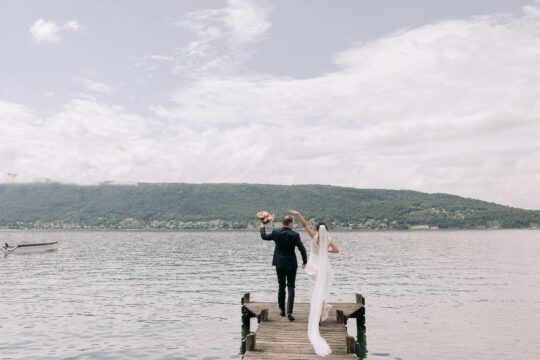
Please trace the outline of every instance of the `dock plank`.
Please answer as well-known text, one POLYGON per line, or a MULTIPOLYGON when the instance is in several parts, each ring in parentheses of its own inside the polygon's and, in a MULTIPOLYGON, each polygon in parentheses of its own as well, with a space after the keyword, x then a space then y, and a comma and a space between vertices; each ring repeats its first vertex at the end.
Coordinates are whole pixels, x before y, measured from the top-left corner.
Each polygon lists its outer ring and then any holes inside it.
MULTIPOLYGON (((252 316, 257 317, 265 310, 269 311, 266 319, 261 321, 255 334, 255 350, 247 349, 243 359, 248 360, 266 360, 299 359, 306 360, 321 358, 315 354, 308 337, 307 328, 310 304, 306 303, 296 303, 294 307, 294 315, 296 320, 292 322, 285 317, 280 317, 277 302, 251 302, 249 294, 245 294, 242 307, 252 316)), ((332 360, 350 360, 358 358, 355 354, 347 352, 347 329, 345 323, 337 321, 338 317, 337 311, 341 311, 347 317, 355 317, 363 307, 362 301, 358 303, 333 303, 327 320, 322 323, 320 327, 321 334, 327 341, 332 350, 332 354, 324 358, 332 360)))

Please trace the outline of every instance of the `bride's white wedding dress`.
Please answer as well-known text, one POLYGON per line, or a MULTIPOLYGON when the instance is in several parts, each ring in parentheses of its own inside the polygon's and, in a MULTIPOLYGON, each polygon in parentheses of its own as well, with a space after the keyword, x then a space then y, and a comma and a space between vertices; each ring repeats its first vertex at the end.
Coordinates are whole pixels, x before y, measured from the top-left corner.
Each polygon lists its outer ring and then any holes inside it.
POLYGON ((309 277, 311 287, 310 288, 311 293, 310 310, 308 324, 308 336, 316 354, 320 356, 325 356, 330 354, 331 350, 325 339, 320 335, 319 326, 319 322, 325 320, 328 316, 331 305, 326 303, 330 288, 333 282, 333 273, 329 263, 328 252, 328 248, 330 241, 326 227, 321 225, 318 232, 313 236, 312 241, 310 255, 306 268, 306 271, 309 277))

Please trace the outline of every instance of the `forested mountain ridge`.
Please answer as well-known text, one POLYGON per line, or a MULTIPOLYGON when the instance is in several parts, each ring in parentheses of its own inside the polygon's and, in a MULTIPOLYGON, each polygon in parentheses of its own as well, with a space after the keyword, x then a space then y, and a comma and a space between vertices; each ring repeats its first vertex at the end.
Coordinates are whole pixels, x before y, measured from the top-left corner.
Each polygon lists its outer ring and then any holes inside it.
POLYGON ((523 228, 540 227, 540 211, 519 209, 487 202, 441 193, 433 194, 404 190, 361 189, 321 185, 200 184, 168 183, 141 183, 134 185, 110 185, 83 186, 52 183, 37 183, 33 184, 0 184, 0 228, 126 229, 130 228, 167 229, 243 229, 258 226, 254 215, 261 210, 268 210, 281 217, 289 208, 299 209, 309 220, 324 219, 334 228, 352 229, 464 228, 523 228))

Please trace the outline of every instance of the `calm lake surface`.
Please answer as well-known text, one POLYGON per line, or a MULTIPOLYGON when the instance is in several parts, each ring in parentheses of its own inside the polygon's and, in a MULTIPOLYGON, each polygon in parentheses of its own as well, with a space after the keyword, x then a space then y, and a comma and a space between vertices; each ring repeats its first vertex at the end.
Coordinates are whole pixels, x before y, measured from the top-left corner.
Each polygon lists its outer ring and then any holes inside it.
MULTIPOLYGON (((162 232, 39 232, 1 231, 0 242, 41 241, 60 241, 58 252, 0 257, 0 359, 240 359, 241 343, 240 297, 249 290, 254 300, 275 301, 277 283, 274 269, 271 265, 273 243, 260 240, 258 233, 162 232)), ((337 277, 330 300, 352 302, 357 291, 366 297, 366 317, 367 359, 540 359, 540 231, 508 231, 373 232, 333 233, 342 252, 330 258, 337 277)), ((297 301, 306 301, 308 294, 307 275, 299 270, 297 281, 297 301)), ((309 248, 307 237, 303 235, 304 244, 309 248)), ((352 326, 348 331, 354 335, 356 330, 352 326)))

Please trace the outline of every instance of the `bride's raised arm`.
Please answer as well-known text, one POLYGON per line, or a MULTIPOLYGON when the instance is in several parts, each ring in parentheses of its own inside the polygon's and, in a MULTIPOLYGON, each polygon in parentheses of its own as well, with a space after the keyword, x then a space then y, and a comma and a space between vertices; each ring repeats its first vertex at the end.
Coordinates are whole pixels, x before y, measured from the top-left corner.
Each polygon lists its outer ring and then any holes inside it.
POLYGON ((339 253, 339 249, 336 242, 333 240, 331 240, 330 244, 329 242, 329 247, 328 251, 331 253, 339 253))
POLYGON ((290 212, 292 214, 299 218, 299 220, 307 233, 308 233, 311 238, 313 238, 315 231, 310 227, 308 223, 304 218, 300 212, 291 209, 290 212))

